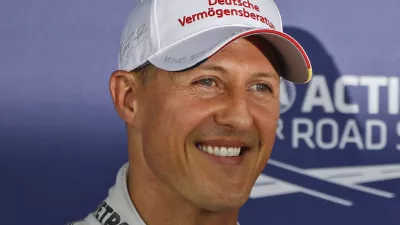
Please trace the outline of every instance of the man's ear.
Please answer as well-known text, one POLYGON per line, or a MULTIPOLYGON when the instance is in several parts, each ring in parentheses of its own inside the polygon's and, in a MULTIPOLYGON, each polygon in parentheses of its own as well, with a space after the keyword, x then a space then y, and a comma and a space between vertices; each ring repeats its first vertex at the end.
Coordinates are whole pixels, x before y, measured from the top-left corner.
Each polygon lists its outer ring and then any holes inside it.
POLYGON ((109 87, 114 104, 116 110, 120 117, 128 124, 133 125, 137 112, 137 90, 139 87, 139 83, 136 75, 126 71, 118 70, 112 73, 109 83, 109 87))

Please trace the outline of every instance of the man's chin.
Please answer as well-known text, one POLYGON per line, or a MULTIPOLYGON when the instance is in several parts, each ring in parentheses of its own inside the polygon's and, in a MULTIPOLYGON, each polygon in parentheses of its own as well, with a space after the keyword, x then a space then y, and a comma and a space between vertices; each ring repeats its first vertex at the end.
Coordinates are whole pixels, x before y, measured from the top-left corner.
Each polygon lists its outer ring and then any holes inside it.
POLYGON ((238 194, 231 196, 211 197, 207 199, 208 198, 203 198, 199 201, 197 205, 201 208, 207 211, 214 212, 225 212, 237 210, 243 206, 245 204, 249 197, 249 195, 236 195, 238 194))

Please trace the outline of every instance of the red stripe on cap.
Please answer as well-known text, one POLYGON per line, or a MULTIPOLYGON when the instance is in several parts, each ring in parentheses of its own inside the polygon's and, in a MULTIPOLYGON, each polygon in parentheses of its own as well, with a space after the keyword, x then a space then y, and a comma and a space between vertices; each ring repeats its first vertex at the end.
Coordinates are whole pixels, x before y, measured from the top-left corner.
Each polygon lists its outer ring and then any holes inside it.
MULTIPOLYGON (((310 69, 311 69, 311 64, 309 59, 305 51, 297 41, 293 38, 285 33, 274 30, 264 29, 256 29, 258 30, 253 30, 243 33, 237 37, 233 39, 219 49, 221 49, 223 48, 232 42, 247 35, 265 33, 271 33, 276 34, 288 40, 293 44, 295 45, 295 46, 301 53, 306 62, 307 68, 310 69)), ((218 51, 217 52, 210 56, 211 57, 217 53, 218 51)))

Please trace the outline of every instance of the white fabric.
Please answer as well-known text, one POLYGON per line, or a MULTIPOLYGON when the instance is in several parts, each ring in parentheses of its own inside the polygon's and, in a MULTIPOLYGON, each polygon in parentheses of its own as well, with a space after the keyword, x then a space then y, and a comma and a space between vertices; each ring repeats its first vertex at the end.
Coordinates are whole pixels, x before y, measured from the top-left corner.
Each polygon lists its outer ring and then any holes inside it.
POLYGON ((109 191, 109 195, 97 208, 95 212, 89 214, 85 219, 67 224, 68 225, 146 225, 138 213, 132 202, 128 193, 127 184, 127 175, 128 171, 129 163, 125 163, 119 171, 117 176, 116 183, 109 191))
POLYGON ((157 67, 169 71, 177 71, 189 68, 208 58, 235 39, 250 35, 262 34, 282 55, 285 62, 285 69, 282 77, 292 82, 301 83, 308 82, 311 78, 311 64, 304 50, 298 42, 283 32, 283 26, 280 12, 273 0, 150 0, 144 0, 136 6, 130 15, 125 25, 121 38, 121 48, 119 56, 119 69, 130 71, 144 64, 149 61, 157 67))

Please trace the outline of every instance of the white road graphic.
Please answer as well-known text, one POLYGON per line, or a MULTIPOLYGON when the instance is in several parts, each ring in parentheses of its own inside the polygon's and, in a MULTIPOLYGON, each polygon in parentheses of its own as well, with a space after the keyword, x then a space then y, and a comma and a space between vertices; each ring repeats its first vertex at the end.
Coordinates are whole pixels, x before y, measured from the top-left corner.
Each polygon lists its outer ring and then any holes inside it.
MULTIPOLYGON (((323 168, 303 169, 287 164, 271 159, 267 163, 296 173, 301 174, 330 183, 332 183, 363 192, 385 198, 393 198, 397 195, 393 193, 361 185, 363 183, 381 181, 395 179, 400 179, 400 164, 379 165, 347 167, 329 168, 323 168)), ((306 194, 341 205, 348 206, 355 205, 352 201, 307 188, 262 174, 261 174, 257 180, 252 190, 250 197, 254 199, 260 198, 297 193, 302 193, 306 194)))

